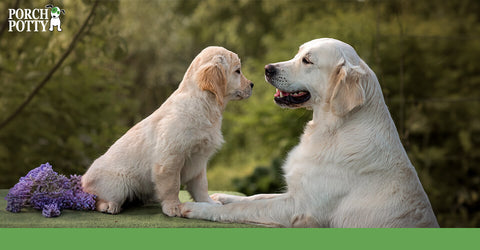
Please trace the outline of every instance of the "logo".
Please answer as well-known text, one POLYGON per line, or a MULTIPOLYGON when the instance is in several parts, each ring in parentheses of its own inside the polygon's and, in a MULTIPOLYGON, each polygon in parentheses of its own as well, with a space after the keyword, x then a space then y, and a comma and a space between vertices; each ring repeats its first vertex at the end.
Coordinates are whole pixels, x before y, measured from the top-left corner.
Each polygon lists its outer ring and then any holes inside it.
POLYGON ((8 22, 9 32, 46 32, 47 27, 49 31, 53 31, 56 26, 58 32, 62 32, 61 25, 60 14, 65 15, 65 10, 61 9, 50 4, 45 6, 45 9, 9 9, 8 22), (50 18, 47 16, 50 11, 50 18), (49 8, 51 9, 49 12, 49 8))

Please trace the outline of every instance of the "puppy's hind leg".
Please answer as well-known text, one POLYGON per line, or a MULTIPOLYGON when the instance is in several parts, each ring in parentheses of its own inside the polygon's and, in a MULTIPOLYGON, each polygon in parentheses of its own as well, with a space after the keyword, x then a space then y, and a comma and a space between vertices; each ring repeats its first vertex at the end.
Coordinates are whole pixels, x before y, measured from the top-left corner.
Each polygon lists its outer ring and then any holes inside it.
POLYGON ((96 209, 97 211, 111 214, 118 214, 121 210, 121 205, 115 202, 109 202, 102 199, 98 199, 97 197, 96 205, 96 209))
POLYGON ((125 200, 128 194, 125 191, 125 186, 122 181, 115 177, 109 175, 105 176, 96 173, 94 174, 87 172, 82 178, 82 187, 85 192, 93 194, 97 196, 96 203, 96 211, 112 214, 117 214, 121 211, 121 207, 125 200))

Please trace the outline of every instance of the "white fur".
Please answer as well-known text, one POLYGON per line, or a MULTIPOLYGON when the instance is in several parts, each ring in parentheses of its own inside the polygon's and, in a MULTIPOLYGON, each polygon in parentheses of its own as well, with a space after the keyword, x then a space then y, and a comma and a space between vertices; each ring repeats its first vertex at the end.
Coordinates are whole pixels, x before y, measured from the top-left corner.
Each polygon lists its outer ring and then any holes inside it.
MULTIPOLYGON (((55 26, 56 28, 57 26, 57 31, 61 32, 62 31, 61 26, 60 13, 61 12, 57 13, 50 12, 51 16, 50 23, 49 31, 53 31, 55 26)), ((52 8, 56 8, 60 10, 58 11, 63 11, 56 7, 50 7, 52 8)))
POLYGON ((179 216, 179 202, 178 195, 181 183, 185 185, 195 201, 215 203, 208 195, 206 168, 208 160, 224 141, 221 132, 222 113, 228 101, 234 99, 242 99, 250 97, 253 84, 240 73, 240 60, 237 55, 221 47, 208 47, 195 58, 186 73, 179 87, 165 102, 159 109, 133 127, 110 147, 107 152, 96 160, 82 177, 82 185, 85 191, 97 195, 97 210, 114 214, 119 213, 122 205, 125 201, 137 199, 144 201, 155 198, 161 202, 163 212, 170 216, 179 216))
POLYGON ((306 126, 299 145, 290 152, 283 167, 288 189, 286 193, 240 197, 220 194, 216 194, 211 197, 225 204, 186 203, 181 206, 183 216, 217 221, 251 223, 279 227, 439 227, 427 196, 403 147, 382 95, 381 89, 375 74, 358 56, 352 47, 340 41, 332 39, 317 39, 302 45, 298 53, 292 60, 270 65, 277 70, 277 74, 267 79, 270 83, 281 90, 288 92, 307 90, 311 95, 311 99, 300 105, 287 106, 293 108, 304 107, 313 110, 313 119, 306 126), (306 57, 311 64, 307 64, 302 61, 306 57))

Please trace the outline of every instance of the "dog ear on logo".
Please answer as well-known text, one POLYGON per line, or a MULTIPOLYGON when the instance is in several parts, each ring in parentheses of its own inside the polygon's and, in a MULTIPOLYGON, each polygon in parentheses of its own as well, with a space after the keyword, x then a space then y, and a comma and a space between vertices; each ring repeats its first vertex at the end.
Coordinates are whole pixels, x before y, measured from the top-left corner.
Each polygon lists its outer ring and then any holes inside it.
POLYGON ((198 83, 200 88, 205 91, 209 91, 215 95, 217 103, 221 106, 223 106, 227 86, 225 73, 224 68, 221 62, 212 62, 214 63, 209 63, 199 69, 197 76, 198 83))
POLYGON ((344 59, 342 59, 335 70, 330 87, 330 96, 329 100, 331 111, 338 116, 344 116, 355 108, 364 104, 365 100, 365 91, 362 85, 362 82, 365 77, 365 71, 358 66, 354 66, 344 59))
POLYGON ((50 4, 49 4, 44 7, 46 8, 53 8, 54 6, 50 4))

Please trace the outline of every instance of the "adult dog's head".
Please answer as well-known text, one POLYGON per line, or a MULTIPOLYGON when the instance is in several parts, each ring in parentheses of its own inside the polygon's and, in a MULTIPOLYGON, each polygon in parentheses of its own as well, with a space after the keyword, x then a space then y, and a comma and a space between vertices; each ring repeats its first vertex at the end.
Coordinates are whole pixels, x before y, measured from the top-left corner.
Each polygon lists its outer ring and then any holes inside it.
POLYGON ((273 85, 277 90, 274 97, 275 102, 282 107, 295 108, 305 107, 312 109, 322 107, 325 111, 329 111, 338 116, 343 116, 356 108, 364 104, 366 98, 365 87, 367 75, 368 67, 360 58, 351 46, 338 40, 327 38, 323 38, 310 41, 302 45, 294 58, 288 61, 271 64, 265 66, 265 75, 266 81, 273 85))
POLYGON ((253 86, 254 84, 244 76, 241 70, 241 62, 238 55, 222 47, 210 46, 200 52, 193 61, 184 77, 192 79, 202 91, 206 91, 212 94, 215 98, 218 104, 222 106, 230 100, 239 100, 247 98, 251 95, 253 86))

